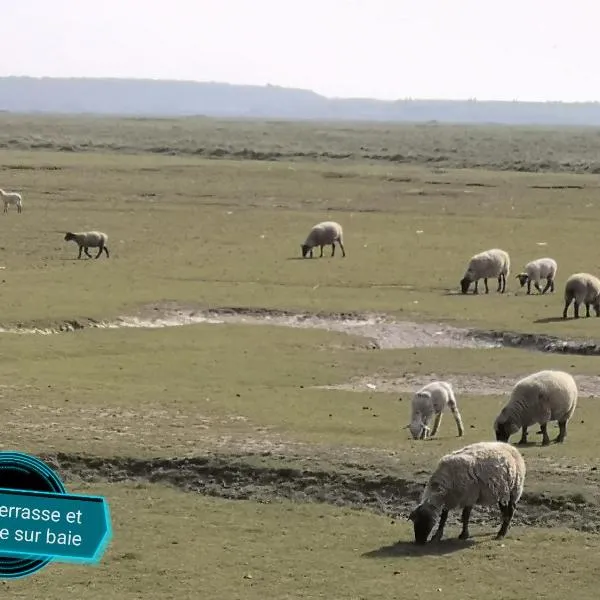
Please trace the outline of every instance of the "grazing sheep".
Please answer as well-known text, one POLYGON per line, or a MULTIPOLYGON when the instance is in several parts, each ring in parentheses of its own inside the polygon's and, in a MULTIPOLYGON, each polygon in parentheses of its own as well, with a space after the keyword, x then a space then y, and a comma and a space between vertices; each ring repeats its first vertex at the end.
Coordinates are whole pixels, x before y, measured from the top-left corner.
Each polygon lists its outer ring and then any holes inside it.
POLYGON ((96 231, 92 231, 90 232, 81 232, 77 233, 67 232, 64 238, 65 241, 75 241, 79 247, 78 259, 81 259, 82 250, 89 258, 93 257, 88 253, 88 248, 99 248, 98 252, 95 258, 98 259, 104 249, 104 251, 108 259, 109 253, 107 246, 107 242, 108 236, 104 233, 96 231))
POLYGON ((517 274, 516 277, 519 281, 522 288, 527 283, 527 294, 531 294, 531 283, 543 295, 549 290, 553 293, 555 287, 554 283, 557 271, 557 263, 553 258, 545 257, 529 262, 525 267, 524 272, 517 274), (543 290, 539 286, 540 279, 546 279, 546 284, 543 290))
POLYGON ((527 442, 527 429, 536 423, 540 425, 540 432, 543 436, 542 445, 546 446, 551 443, 547 431, 547 425, 549 421, 558 421, 559 433, 555 440, 556 443, 562 443, 566 437, 567 429, 567 424, 576 409, 578 397, 578 390, 575 380, 569 373, 555 370, 543 370, 525 377, 518 381, 513 388, 508 403, 504 406, 494 422, 494 430, 498 441, 508 442, 510 436, 522 428, 522 436, 518 444, 524 446, 527 442))
POLYGON ((475 255, 470 259, 467 269, 460 283, 462 293, 466 294, 471 283, 475 281, 474 294, 478 294, 478 280, 484 278, 485 294, 489 293, 487 278, 498 278, 498 286, 497 291, 503 294, 506 289, 506 280, 510 271, 510 259, 508 253, 500 249, 491 249, 475 255))
POLYGON ((2 196, 4 204, 4 213, 7 213, 9 205, 13 205, 16 206, 18 214, 22 212, 22 197, 20 193, 14 192, 6 192, 2 189, 0 189, 0 195, 2 196))
POLYGON ((456 422, 459 437, 464 436, 464 428, 462 420, 457 404, 453 389, 450 383, 442 381, 435 381, 426 385, 416 392, 412 401, 412 412, 410 424, 406 426, 410 431, 414 439, 423 439, 436 435, 440 425, 444 409, 448 406, 456 422), (429 427, 429 420, 434 414, 436 415, 432 431, 429 427))
POLYGON ((305 258, 309 253, 311 258, 313 257, 313 248, 320 245, 320 257, 323 257, 323 249, 325 245, 332 245, 332 258, 335 254, 335 242, 337 241, 341 249, 343 258, 346 256, 343 244, 343 231, 340 223, 329 221, 325 221, 314 226, 309 233, 305 241, 301 246, 302 250, 302 257, 305 258))
POLYGON ((574 318, 579 318, 579 305, 584 302, 586 309, 586 317, 590 317, 590 304, 595 308, 596 316, 600 316, 600 279, 588 273, 577 273, 570 276, 565 283, 564 300, 565 304, 563 312, 563 319, 567 319, 567 312, 570 304, 574 301, 574 318))
POLYGON ((413 521, 415 540, 415 544, 425 544, 441 510, 439 525, 431 541, 441 540, 449 511, 458 508, 462 508, 462 530, 458 538, 464 540, 469 538, 468 526, 473 505, 491 506, 498 505, 502 516, 502 525, 496 536, 496 540, 504 538, 510 526, 515 509, 523 491, 526 472, 525 462, 519 450, 509 444, 501 442, 485 441, 469 445, 443 456, 431 476, 423 492, 420 504, 409 514, 409 519, 413 521))

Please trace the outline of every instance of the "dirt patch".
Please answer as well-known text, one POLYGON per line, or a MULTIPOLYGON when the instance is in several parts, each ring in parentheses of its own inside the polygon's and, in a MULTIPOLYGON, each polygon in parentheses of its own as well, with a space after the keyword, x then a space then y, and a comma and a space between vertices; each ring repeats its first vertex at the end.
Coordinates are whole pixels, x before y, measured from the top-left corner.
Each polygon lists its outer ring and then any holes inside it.
POLYGON ((600 341, 569 341, 541 334, 477 330, 457 327, 439 323, 417 323, 409 321, 398 321, 385 314, 361 313, 314 313, 243 307, 202 308, 167 302, 148 305, 133 314, 102 321, 89 318, 73 319, 50 325, 42 325, 18 323, 10 327, 0 327, 0 333, 47 335, 75 331, 87 328, 115 329, 120 328, 160 328, 201 324, 233 324, 264 325, 332 331, 363 337, 369 340, 370 347, 380 349, 437 348, 489 348, 510 347, 544 352, 586 355, 600 355, 600 341))
MULTIPOLYGON (((253 456, 227 457, 214 455, 190 458, 166 458, 148 459, 87 457, 74 455, 59 454, 42 457, 64 477, 75 477, 88 481, 104 480, 111 482, 132 481, 169 484, 186 491, 230 499, 268 502, 277 499, 287 499, 302 502, 318 502, 369 510, 392 517, 405 518, 420 497, 425 482, 367 470, 330 471, 314 470, 281 464, 262 465, 252 464, 253 456)), ((561 496, 529 492, 524 494, 515 517, 515 524, 546 527, 558 524, 589 532, 600 533, 600 507, 579 494, 561 496)), ((494 508, 477 507, 473 514, 473 521, 489 523, 490 519, 499 520, 494 508)))
MULTIPOLYGON (((402 393, 415 391, 426 384, 436 380, 442 380, 450 382, 458 393, 463 392, 472 395, 498 395, 509 394, 516 382, 527 373, 517 376, 502 376, 492 377, 483 375, 451 374, 439 374, 433 373, 425 375, 407 374, 397 378, 373 377, 357 377, 346 383, 314 387, 318 389, 340 390, 360 392, 402 393)), ((600 377, 581 375, 574 375, 581 397, 593 397, 600 396, 600 377)))

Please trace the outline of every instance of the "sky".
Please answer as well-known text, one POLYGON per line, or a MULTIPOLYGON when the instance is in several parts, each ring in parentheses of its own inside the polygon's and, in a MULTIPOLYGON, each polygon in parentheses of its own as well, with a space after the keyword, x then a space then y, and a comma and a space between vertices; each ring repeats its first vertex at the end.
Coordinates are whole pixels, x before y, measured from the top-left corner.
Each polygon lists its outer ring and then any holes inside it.
POLYGON ((192 80, 307 88, 329 97, 414 98, 543 101, 600 101, 600 83, 596 68, 600 51, 598 24, 600 5, 593 0, 571 0, 567 3, 548 0, 223 0, 3 0, 0 22, 0 76, 19 75, 61 77, 123 77, 192 80))

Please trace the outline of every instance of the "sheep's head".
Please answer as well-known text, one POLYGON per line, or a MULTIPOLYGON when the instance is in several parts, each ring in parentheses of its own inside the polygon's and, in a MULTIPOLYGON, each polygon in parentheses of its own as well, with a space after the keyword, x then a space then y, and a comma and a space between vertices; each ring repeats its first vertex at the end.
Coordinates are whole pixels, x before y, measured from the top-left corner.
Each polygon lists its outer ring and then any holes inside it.
POLYGON ((528 280, 528 276, 527 273, 520 273, 516 275, 516 279, 518 279, 520 283, 521 287, 522 287, 526 284, 528 280))
POLYGON ((496 439, 497 441, 508 442, 510 436, 517 432, 519 430, 519 426, 510 419, 505 408, 504 408, 497 417, 494 423, 494 428, 496 439))
POLYGON ((66 241, 70 241, 75 239, 75 237, 73 233, 71 232, 67 232, 65 235, 64 240, 66 241))
POLYGON ((462 294, 466 294, 468 290, 471 283, 471 279, 466 275, 461 279, 460 283, 462 294))
POLYGON ((411 434, 413 439, 424 439, 427 428, 419 419, 418 421, 414 421, 405 427, 408 428, 411 434))
POLYGON ((302 244, 301 246, 302 252, 302 257, 305 259, 308 254, 311 248, 307 245, 306 244, 302 244))
POLYGON ((435 509, 431 506, 427 504, 419 504, 410 514, 408 518, 413 522, 415 540, 415 544, 422 545, 426 543, 431 532, 432 531, 437 519, 437 515, 435 509))

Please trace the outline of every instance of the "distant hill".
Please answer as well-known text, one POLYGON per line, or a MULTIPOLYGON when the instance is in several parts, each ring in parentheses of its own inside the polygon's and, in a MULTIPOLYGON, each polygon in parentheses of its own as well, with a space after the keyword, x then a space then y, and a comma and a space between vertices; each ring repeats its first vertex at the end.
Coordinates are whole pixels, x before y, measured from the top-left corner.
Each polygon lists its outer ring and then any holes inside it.
POLYGON ((330 99, 311 91, 273 86, 250 86, 221 83, 133 79, 0 77, 0 110, 21 113, 76 113, 150 117, 206 116, 224 118, 248 118, 301 120, 419 122, 435 121, 449 123, 534 125, 600 126, 600 103, 520 102, 445 100, 409 100, 387 101, 368 99, 330 99))

